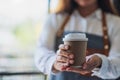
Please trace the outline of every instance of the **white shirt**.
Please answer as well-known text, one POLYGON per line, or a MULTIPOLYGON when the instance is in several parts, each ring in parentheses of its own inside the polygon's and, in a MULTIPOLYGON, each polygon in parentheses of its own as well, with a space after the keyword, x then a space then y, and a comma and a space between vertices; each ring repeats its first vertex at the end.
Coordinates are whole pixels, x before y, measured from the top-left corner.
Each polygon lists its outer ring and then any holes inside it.
MULTIPOLYGON (((37 51, 35 58, 35 61, 36 65, 40 71, 46 74, 50 74, 51 72, 52 66, 56 58, 56 55, 54 51, 55 38, 57 30, 58 30, 66 17, 66 14, 51 14, 44 23, 43 28, 39 41, 37 51)), ((93 75, 95 75, 101 78, 106 79, 115 79, 119 77, 120 75, 120 40, 120 18, 119 18, 116 16, 107 13, 106 16, 107 18, 108 32, 111 44, 111 48, 109 53, 109 57, 107 57, 103 55, 96 53, 94 54, 97 55, 102 58, 102 66, 97 72, 97 70, 92 72, 94 72, 93 75)), ((81 16, 77 10, 72 14, 70 19, 65 28, 65 31, 74 31, 85 32, 102 36, 103 35, 102 28, 102 23, 101 19, 102 19, 101 15, 101 11, 102 10, 98 9, 91 15, 85 18, 81 16)))

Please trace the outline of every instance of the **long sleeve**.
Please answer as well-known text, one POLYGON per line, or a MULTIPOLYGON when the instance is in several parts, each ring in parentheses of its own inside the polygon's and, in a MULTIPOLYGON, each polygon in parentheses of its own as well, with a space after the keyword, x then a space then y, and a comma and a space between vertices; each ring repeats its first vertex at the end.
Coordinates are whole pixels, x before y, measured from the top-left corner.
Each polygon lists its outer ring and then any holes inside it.
MULTIPOLYGON (((54 44, 55 40, 56 32, 61 24, 62 24, 64 20, 66 15, 60 14, 59 16, 58 14, 56 18, 56 15, 50 15, 48 19, 46 21, 43 27, 42 32, 40 37, 36 54, 35 59, 36 66, 37 66, 40 71, 46 74, 49 74, 51 71, 51 69, 56 57, 56 55, 54 51, 54 44)), ((96 53, 95 55, 98 55, 102 60, 102 64, 101 68, 97 71, 94 71, 93 74, 94 75, 104 79, 114 79, 120 76, 120 42, 119 44, 120 38, 120 18, 118 18, 110 14, 107 14, 107 18, 109 30, 108 31, 110 39, 111 45, 110 52, 108 57, 96 53)), ((84 32, 97 35, 102 36, 102 32, 101 17, 101 10, 99 10, 95 12, 96 13, 92 15, 87 18, 82 18, 79 13, 79 12, 76 11, 72 14, 70 19, 68 23, 66 24, 65 31, 72 32, 70 31, 77 32, 84 32)))
POLYGON ((37 49, 35 57, 35 63, 38 69, 45 74, 49 74, 51 71, 52 66, 56 58, 56 56, 54 50, 54 44, 56 32, 56 25, 55 14, 51 14, 53 15, 49 15, 49 16, 45 22, 43 26, 42 32, 40 37, 38 43, 37 49))
POLYGON ((109 56, 107 57, 103 55, 97 54, 94 55, 98 55, 102 60, 102 68, 101 66, 100 70, 96 71, 92 71, 94 72, 93 75, 95 75, 104 79, 115 79, 119 77, 120 77, 120 42, 119 44, 120 40, 120 20, 118 17, 115 21, 113 18, 113 23, 116 25, 112 25, 115 27, 113 27, 112 32, 110 36, 111 40, 111 48, 109 54, 109 56))

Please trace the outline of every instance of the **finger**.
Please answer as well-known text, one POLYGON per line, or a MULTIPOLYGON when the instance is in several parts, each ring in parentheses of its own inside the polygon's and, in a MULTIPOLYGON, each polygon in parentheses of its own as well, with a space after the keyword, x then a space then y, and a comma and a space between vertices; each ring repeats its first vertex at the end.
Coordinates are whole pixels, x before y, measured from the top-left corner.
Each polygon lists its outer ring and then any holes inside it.
POLYGON ((74 62, 74 60, 71 60, 68 58, 60 56, 59 55, 56 59, 57 61, 66 63, 73 64, 74 62))
POLYGON ((95 63, 97 65, 100 60, 101 60, 98 56, 94 55, 96 56, 93 56, 87 61, 91 64, 92 63, 95 63), (91 63, 90 63, 90 62, 91 62, 91 63))
POLYGON ((95 63, 91 63, 93 64, 89 65, 89 68, 88 66, 87 70, 92 71, 95 67, 96 69, 97 64, 95 63))
POLYGON ((78 73, 84 75, 90 73, 90 72, 82 69, 74 68, 66 68, 66 71, 71 72, 78 73))
POLYGON ((90 67, 94 64, 90 62, 89 64, 89 62, 85 62, 83 65, 83 69, 86 70, 90 69, 90 67))
POLYGON ((74 60, 69 60, 69 64, 74 64, 74 60))
POLYGON ((60 71, 64 71, 69 65, 69 64, 57 61, 56 65, 57 67, 60 71))
POLYGON ((92 59, 90 59, 85 63, 83 65, 83 69, 87 70, 91 70, 95 68, 97 65, 97 64, 94 59, 90 58, 92 59))
POLYGON ((79 69, 70 67, 65 69, 68 71, 78 72, 82 70, 80 69, 79 69))
POLYGON ((85 63, 83 66, 83 69, 87 71, 90 71, 94 69, 95 67, 95 65, 93 64, 89 64, 85 63))
POLYGON ((57 61, 67 63, 69 63, 69 58, 68 58, 61 56, 57 56, 57 61))
POLYGON ((58 50, 57 52, 58 56, 62 56, 72 59, 74 58, 74 55, 72 53, 68 53, 68 52, 62 50, 58 50))
POLYGON ((57 61, 57 66, 62 67, 66 67, 70 65, 68 63, 64 63, 59 61, 57 61))
POLYGON ((57 52, 58 56, 63 56, 68 58, 69 57, 69 53, 65 51, 61 50, 58 50, 57 52))
POLYGON ((64 50, 68 50, 69 48, 69 46, 67 45, 61 44, 59 47, 59 49, 64 50))
POLYGON ((90 73, 90 71, 87 71, 83 69, 79 68, 71 68, 70 71, 73 72, 78 73, 84 75, 90 73))
POLYGON ((69 53, 69 57, 70 59, 74 59, 74 54, 73 53, 69 53))

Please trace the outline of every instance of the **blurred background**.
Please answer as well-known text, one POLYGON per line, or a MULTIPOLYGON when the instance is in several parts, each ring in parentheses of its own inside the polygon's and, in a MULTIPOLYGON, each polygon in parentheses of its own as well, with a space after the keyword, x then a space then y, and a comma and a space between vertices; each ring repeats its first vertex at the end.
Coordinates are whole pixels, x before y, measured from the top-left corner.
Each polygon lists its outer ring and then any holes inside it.
POLYGON ((41 28, 42 23, 46 17, 46 15, 48 15, 50 10, 53 11, 54 11, 54 7, 56 6, 57 2, 57 0, 51 0, 51 3, 50 0, 0 0, 0 80, 44 80, 46 77, 39 73, 34 63, 34 57, 36 45, 37 40, 41 31, 42 26, 41 28), (51 7, 50 9, 50 5, 52 5, 51 7))
POLYGON ((54 12, 57 4, 58 0, 0 0, 0 80, 46 80, 47 78, 47 76, 46 76, 39 72, 39 71, 35 66, 34 61, 34 57, 36 46, 37 41, 39 36, 41 32, 42 27, 41 27, 43 22, 46 18, 47 16, 50 12, 54 12))

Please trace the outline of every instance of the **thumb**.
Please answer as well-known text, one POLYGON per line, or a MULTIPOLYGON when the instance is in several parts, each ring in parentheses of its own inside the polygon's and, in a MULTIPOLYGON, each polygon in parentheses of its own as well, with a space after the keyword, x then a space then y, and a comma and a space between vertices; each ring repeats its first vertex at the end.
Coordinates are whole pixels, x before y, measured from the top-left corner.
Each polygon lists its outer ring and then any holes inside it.
POLYGON ((86 61, 83 65, 83 69, 87 70, 89 68, 91 60, 91 58, 90 58, 87 60, 86 61))
POLYGON ((88 64, 86 63, 83 64, 83 68, 85 71, 88 67, 88 64))

